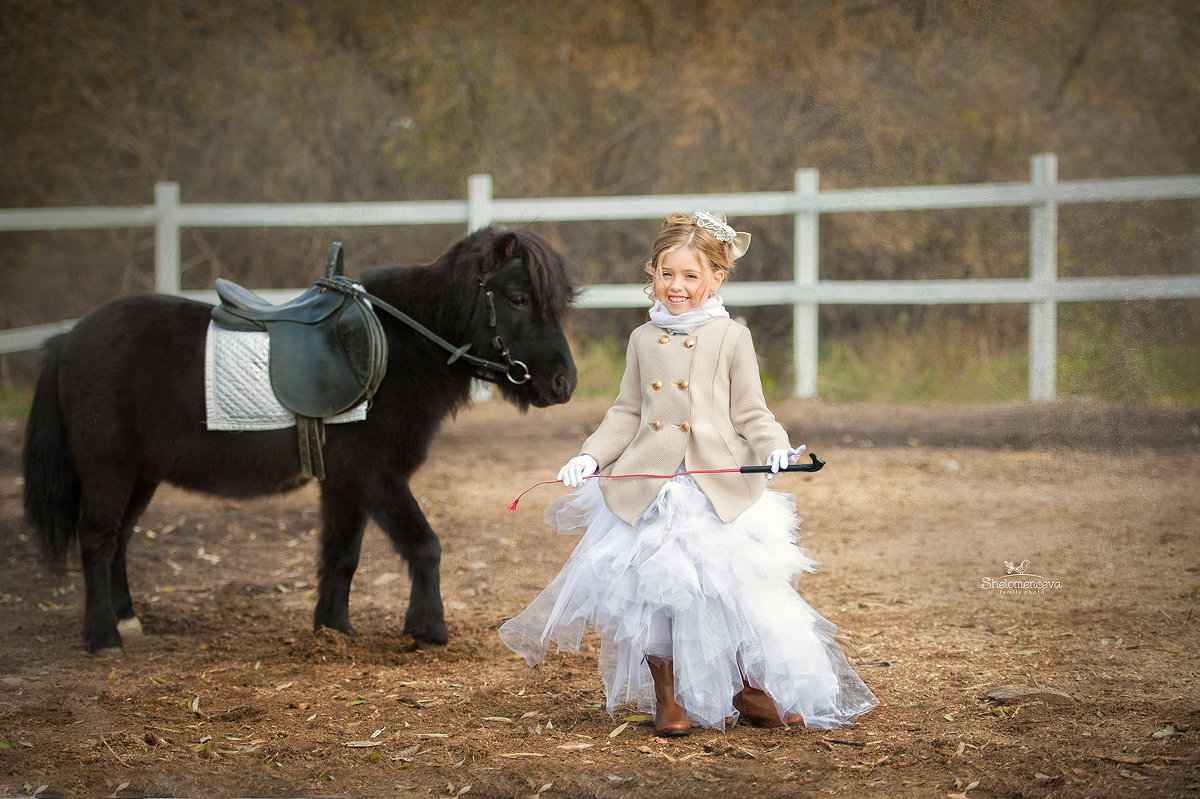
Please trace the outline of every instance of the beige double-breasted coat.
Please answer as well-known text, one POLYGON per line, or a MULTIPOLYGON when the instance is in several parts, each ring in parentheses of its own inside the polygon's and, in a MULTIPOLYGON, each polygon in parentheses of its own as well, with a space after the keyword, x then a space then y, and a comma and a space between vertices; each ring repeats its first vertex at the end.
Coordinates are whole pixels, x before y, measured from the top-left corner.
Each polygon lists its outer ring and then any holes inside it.
MULTIPOLYGON (((649 322, 634 330, 629 339, 626 368, 616 400, 594 433, 584 443, 580 452, 596 458, 601 474, 674 474, 682 464, 688 469, 717 469, 764 463, 769 452, 790 447, 788 435, 767 407, 761 385, 758 365, 749 329, 729 318, 711 320, 688 334, 673 334, 649 322)), ((767 482, 764 475, 724 474, 692 476, 712 504, 719 518, 728 523, 761 497, 767 482)), ((647 478, 599 479, 608 509, 629 524, 635 524, 655 498, 664 480, 647 478)))

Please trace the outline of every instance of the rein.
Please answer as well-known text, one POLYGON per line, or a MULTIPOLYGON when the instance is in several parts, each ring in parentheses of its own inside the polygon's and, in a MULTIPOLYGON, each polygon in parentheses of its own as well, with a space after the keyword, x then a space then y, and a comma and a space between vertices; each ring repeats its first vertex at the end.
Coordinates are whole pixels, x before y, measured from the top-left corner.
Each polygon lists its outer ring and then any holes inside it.
POLYGON ((361 284, 347 278, 325 277, 317 280, 316 285, 343 293, 360 296, 452 354, 446 363, 450 365, 461 359, 491 372, 503 373, 512 384, 520 385, 531 379, 531 373, 524 362, 512 358, 499 333, 492 291, 486 292, 489 308, 489 319, 493 334, 493 344, 504 359, 505 364, 468 353, 471 343, 457 347, 391 304, 367 291, 361 284))
MULTIPOLYGON (((659 479, 670 479, 677 476, 694 474, 771 473, 770 466, 758 465, 727 468, 687 470, 668 475, 664 474, 594 474, 582 479, 594 479, 605 478, 609 479, 635 477, 659 479)), ((778 473, 787 472, 816 472, 825 466, 825 461, 810 453, 810 462, 803 464, 793 464, 780 469, 778 473)), ((506 513, 510 515, 514 514, 521 499, 528 493, 539 486, 560 483, 560 480, 539 481, 523 491, 506 509, 506 513)))

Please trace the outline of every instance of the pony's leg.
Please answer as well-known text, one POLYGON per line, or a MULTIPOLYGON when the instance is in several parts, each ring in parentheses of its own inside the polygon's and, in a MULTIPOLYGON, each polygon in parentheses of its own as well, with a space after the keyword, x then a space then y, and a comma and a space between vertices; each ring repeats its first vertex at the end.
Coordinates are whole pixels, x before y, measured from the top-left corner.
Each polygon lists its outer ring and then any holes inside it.
POLYGON ((406 483, 392 487, 388 511, 376 515, 377 520, 401 556, 407 561, 411 583, 410 598, 405 620, 404 632, 412 635, 420 643, 438 646, 444 646, 448 639, 440 590, 440 541, 430 526, 406 483))
POLYGON ((97 459, 91 475, 85 478, 81 486, 80 520, 77 526, 85 588, 84 639, 89 652, 120 651, 122 640, 117 626, 119 605, 122 612, 132 614, 132 604, 125 579, 124 550, 125 528, 131 509, 143 508, 149 501, 150 492, 132 475, 124 474, 119 466, 97 459))
POLYGON ((113 606, 112 573, 120 538, 119 515, 89 508, 86 500, 78 527, 85 592, 84 637, 87 649, 93 653, 112 651, 120 652, 122 640, 117 628, 117 620, 113 606))
POLYGON ((110 583, 113 610, 116 618, 118 631, 122 636, 141 635, 143 631, 141 622, 134 609, 128 585, 126 569, 126 558, 127 544, 131 537, 135 524, 149 504, 157 487, 156 483, 140 482, 136 487, 127 506, 112 563, 110 583))
POLYGON ((320 558, 318 600, 314 615, 314 630, 326 627, 352 635, 356 632, 350 622, 348 605, 351 583, 358 565, 363 534, 367 518, 366 512, 353 499, 324 490, 321 497, 323 524, 320 558))

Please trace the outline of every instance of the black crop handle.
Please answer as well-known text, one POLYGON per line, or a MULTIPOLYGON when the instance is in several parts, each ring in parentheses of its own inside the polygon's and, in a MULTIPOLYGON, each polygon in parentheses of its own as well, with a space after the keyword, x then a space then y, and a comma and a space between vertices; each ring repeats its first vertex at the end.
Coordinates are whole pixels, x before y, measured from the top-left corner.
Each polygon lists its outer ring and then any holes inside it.
MULTIPOLYGON (((781 472, 815 472, 820 470, 824 467, 826 462, 818 457, 814 454, 810 453, 810 463, 797 464, 788 466, 779 470, 781 472)), ((746 474, 771 473, 770 467, 765 465, 758 465, 754 466, 746 466, 740 467, 739 472, 746 474)))

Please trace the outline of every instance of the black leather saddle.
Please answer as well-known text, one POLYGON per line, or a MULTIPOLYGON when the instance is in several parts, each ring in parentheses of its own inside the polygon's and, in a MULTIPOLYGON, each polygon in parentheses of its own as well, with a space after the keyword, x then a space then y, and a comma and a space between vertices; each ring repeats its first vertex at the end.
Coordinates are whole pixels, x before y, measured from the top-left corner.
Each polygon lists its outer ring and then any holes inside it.
POLYGON ((321 479, 324 473, 320 449, 324 434, 319 419, 346 411, 373 397, 385 374, 388 356, 386 336, 374 310, 362 292, 359 284, 343 275, 343 253, 341 244, 335 242, 329 251, 324 277, 302 295, 282 305, 272 305, 245 287, 220 278, 215 284, 221 303, 212 310, 212 319, 218 326, 233 330, 266 331, 269 336, 269 373, 273 392, 282 406, 296 414, 301 431, 301 452, 306 472, 321 479))

